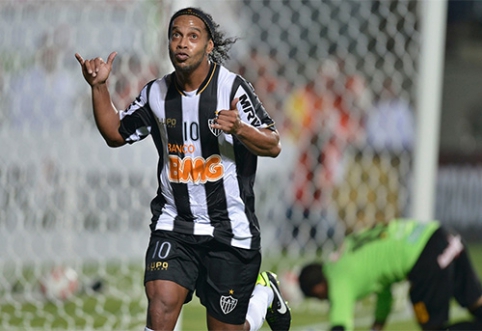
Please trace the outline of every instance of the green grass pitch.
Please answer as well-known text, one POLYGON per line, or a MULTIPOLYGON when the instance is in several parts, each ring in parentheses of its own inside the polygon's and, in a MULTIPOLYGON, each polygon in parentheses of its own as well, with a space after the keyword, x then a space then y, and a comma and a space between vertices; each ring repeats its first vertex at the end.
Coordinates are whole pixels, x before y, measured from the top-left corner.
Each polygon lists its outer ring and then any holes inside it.
MULTIPOLYGON (((133 266, 117 265, 108 265, 107 272, 110 278, 103 296, 91 295, 84 293, 77 296, 72 300, 60 305, 24 300, 14 304, 2 302, 1 298, 8 294, 0 289, 0 329, 5 331, 30 330, 132 330, 143 330, 145 319, 146 300, 144 296, 142 282, 142 265, 137 264, 133 266), (124 275, 113 279, 112 275, 124 275), (124 304, 127 296, 130 304, 124 304)), ((318 301, 306 300, 292 310, 292 331, 319 331, 326 330, 327 326, 326 308, 318 301)), ((182 313, 181 331, 193 331, 206 330, 206 318, 204 309, 195 298, 191 303, 184 306, 182 313)), ((414 323, 407 301, 407 307, 401 311, 395 311, 390 317, 386 330, 399 331, 409 331, 417 330, 418 326, 414 323)), ((367 330, 371 321, 373 308, 369 301, 356 312, 356 330, 367 330)), ((482 276, 482 243, 468 245, 471 257, 478 274, 482 276)), ((465 311, 454 304, 452 319, 459 319, 467 316, 465 311)), ((82 273, 87 275, 95 273, 95 266, 85 267, 82 273)), ((31 271, 26 270, 24 276, 26 281, 32 276, 31 271)), ((262 330, 269 330, 269 326, 265 323, 262 330)), ((3 270, 5 280, 10 277, 3 270)), ((275 265, 274 261, 266 261, 271 265, 275 265)), ((14 292, 7 295, 16 295, 14 292)))

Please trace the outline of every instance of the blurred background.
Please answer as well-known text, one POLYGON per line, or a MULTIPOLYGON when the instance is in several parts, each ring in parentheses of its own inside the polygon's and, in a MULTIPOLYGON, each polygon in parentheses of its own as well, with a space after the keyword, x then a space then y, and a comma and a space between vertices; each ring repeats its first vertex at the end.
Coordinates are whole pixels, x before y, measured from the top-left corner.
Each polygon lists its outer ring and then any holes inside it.
MULTIPOLYGON (((225 66, 250 80, 281 133, 283 151, 277 159, 261 159, 256 184, 258 214, 263 234, 264 268, 276 270, 287 284, 284 289, 293 306, 294 315, 325 308, 302 301, 296 289, 296 271, 300 262, 320 258, 332 251, 347 233, 378 222, 386 222, 395 217, 414 217, 415 184, 433 186, 433 205, 425 206, 430 216, 461 232, 475 249, 480 245, 482 216, 482 1, 439 1, 444 7, 442 24, 438 28, 444 47, 434 54, 442 61, 441 76, 433 76, 433 85, 440 85, 434 121, 421 123, 423 91, 419 76, 423 69, 421 59, 424 42, 422 28, 427 18, 423 1, 220 0, 189 1, 159 0, 54 1, 0 0, 0 262, 0 330, 142 330, 146 316, 142 279, 144 254, 148 239, 150 218, 149 204, 156 191, 156 151, 150 139, 119 149, 109 149, 94 126, 89 89, 73 54, 78 51, 84 58, 107 57, 113 50, 118 52, 109 84, 117 108, 126 108, 146 83, 173 71, 167 52, 167 23, 173 12, 185 6, 200 6, 218 22, 227 35, 239 37, 225 66), (47 297, 40 284, 52 268, 59 265, 75 269, 78 285, 67 298, 47 297), (433 181, 416 173, 415 164, 422 164, 426 154, 434 154, 433 181), (415 153, 424 139, 433 139, 435 148, 415 153), (436 137, 424 136, 424 127, 435 128, 436 137)), ((197 315, 183 314, 184 330, 193 321, 193 330, 201 328, 197 315)), ((306 317, 293 323, 299 330, 307 330, 317 322, 306 317)), ((408 308, 402 303, 398 309, 404 317, 408 308)))

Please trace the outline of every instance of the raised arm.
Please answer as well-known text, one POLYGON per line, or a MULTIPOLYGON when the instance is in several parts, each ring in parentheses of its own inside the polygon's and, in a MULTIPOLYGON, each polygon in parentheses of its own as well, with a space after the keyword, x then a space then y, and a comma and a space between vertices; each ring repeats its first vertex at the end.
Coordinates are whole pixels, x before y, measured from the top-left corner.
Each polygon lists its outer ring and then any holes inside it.
POLYGON ((260 156, 267 156, 274 157, 278 156, 281 151, 281 146, 279 132, 268 129, 260 129, 243 122, 239 116, 239 112, 236 106, 238 99, 236 98, 231 103, 231 109, 219 111, 216 123, 212 125, 213 128, 220 129, 227 133, 233 134, 253 153, 260 156))
POLYGON ((84 60, 80 54, 76 52, 75 56, 81 66, 84 78, 91 87, 92 95, 92 102, 95 121, 98 129, 109 147, 118 147, 124 145, 125 141, 118 131, 120 124, 120 118, 117 110, 112 102, 108 88, 106 83, 111 71, 113 61, 117 54, 116 52, 112 52, 109 56, 106 63, 102 58, 98 57, 90 60, 84 60))

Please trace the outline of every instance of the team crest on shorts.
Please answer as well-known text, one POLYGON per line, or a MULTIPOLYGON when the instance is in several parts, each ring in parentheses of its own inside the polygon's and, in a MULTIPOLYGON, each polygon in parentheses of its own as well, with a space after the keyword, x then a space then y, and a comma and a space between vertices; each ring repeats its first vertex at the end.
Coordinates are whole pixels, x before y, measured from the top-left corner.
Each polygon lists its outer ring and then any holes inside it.
POLYGON ((238 300, 239 299, 236 299, 231 296, 221 296, 220 301, 220 306, 224 314, 228 314, 233 311, 237 304, 238 300))
POLYGON ((213 134, 213 135, 217 137, 221 134, 222 130, 220 129, 213 128, 212 125, 216 123, 216 118, 212 119, 208 119, 208 126, 210 130, 213 134))

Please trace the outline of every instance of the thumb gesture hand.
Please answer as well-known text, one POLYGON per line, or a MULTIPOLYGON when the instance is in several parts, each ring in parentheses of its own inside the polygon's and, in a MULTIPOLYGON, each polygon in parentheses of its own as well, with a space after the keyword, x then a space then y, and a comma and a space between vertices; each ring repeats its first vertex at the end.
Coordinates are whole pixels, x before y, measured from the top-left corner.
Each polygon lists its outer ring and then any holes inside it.
POLYGON ((217 111, 216 124, 212 128, 220 129, 227 133, 236 134, 242 125, 242 124, 237 107, 237 104, 240 98, 236 98, 230 102, 230 110, 221 110, 217 111))
POLYGON ((81 66, 83 75, 86 81, 92 86, 103 84, 107 81, 111 71, 113 62, 118 52, 112 52, 109 56, 106 63, 102 58, 98 57, 93 59, 88 60, 84 60, 82 56, 78 53, 75 54, 75 56, 81 66))

